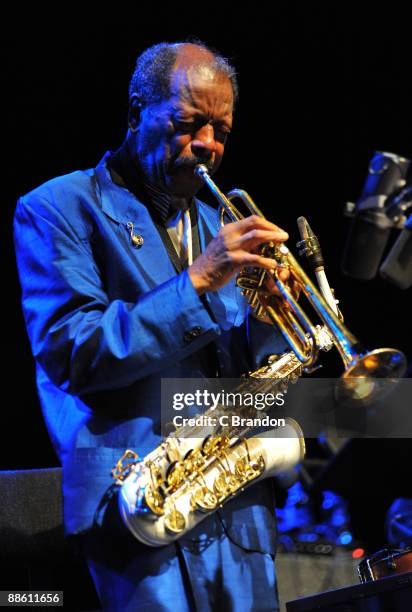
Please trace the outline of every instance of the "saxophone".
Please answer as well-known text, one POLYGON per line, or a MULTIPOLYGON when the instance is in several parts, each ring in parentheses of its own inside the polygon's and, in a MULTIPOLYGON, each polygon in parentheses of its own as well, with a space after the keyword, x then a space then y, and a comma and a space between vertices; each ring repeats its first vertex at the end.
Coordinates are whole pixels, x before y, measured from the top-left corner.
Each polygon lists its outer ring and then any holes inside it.
MULTIPOLYGON (((124 522, 137 539, 150 546, 158 546, 170 543, 193 528, 204 518, 254 482, 278 474, 291 468, 304 458, 305 450, 303 433, 296 421, 287 417, 281 436, 274 430, 267 431, 264 435, 248 437, 253 427, 246 425, 233 426, 231 416, 236 414, 240 423, 247 423, 254 410, 249 406, 228 408, 220 405, 213 409, 209 408, 202 416, 207 417, 212 416, 219 424, 224 414, 227 425, 216 425, 211 436, 210 428, 205 425, 184 426, 175 430, 153 451, 142 460, 131 450, 127 450, 111 474, 120 486, 119 497, 119 509, 124 522), (133 461, 123 465, 125 459, 133 461)), ((285 393, 289 382, 295 382, 301 374, 302 366, 292 351, 280 358, 272 357, 267 365, 250 374, 235 392, 261 393, 276 388, 277 392, 285 393)))
MULTIPOLYGON (((141 460, 133 450, 127 449, 112 471, 112 475, 119 487, 119 509, 124 522, 138 540, 149 546, 159 546, 171 543, 189 531, 207 516, 253 483, 289 470, 303 459, 305 452, 303 433, 298 423, 286 417, 284 427, 253 436, 253 431, 250 406, 228 408, 219 406, 212 411, 216 424, 211 435, 210 428, 199 425, 180 427, 173 432, 155 449, 141 460), (240 416, 240 425, 233 425, 232 414, 240 416), (223 423, 218 417, 224 414, 228 417, 223 423)), ((406 368, 406 358, 400 351, 387 348, 366 351, 345 327, 325 276, 318 242, 306 222, 300 245, 308 257, 315 262, 319 291, 314 285, 285 245, 268 244, 261 246, 261 255, 278 260, 279 267, 286 267, 321 320, 322 324, 313 325, 285 284, 278 277, 277 272, 247 267, 238 274, 237 281, 255 316, 276 325, 292 349, 281 355, 272 355, 266 365, 244 377, 236 393, 286 392, 289 383, 294 383, 301 375, 312 371, 321 351, 337 347, 344 364, 343 382, 348 384, 339 387, 340 391, 355 398, 360 397, 359 387, 365 397, 365 380, 369 401, 381 390, 373 379, 401 376, 406 368), (263 298, 267 273, 278 287, 279 296, 270 301, 263 298)), ((247 193, 236 189, 224 195, 210 177, 205 166, 197 165, 196 171, 221 204, 221 223, 226 215, 233 223, 244 217, 231 201, 239 197, 251 213, 264 216, 247 193)), ((210 416, 211 409, 201 416, 210 416)))

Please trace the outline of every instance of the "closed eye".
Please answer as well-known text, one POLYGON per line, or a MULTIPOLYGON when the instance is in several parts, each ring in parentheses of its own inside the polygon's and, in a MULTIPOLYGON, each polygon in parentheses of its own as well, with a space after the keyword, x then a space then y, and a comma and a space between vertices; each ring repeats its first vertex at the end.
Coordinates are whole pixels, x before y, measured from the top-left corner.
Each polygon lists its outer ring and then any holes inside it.
MULTIPOLYGON (((186 120, 174 118, 173 123, 175 130, 183 134, 188 134, 196 132, 204 126, 208 122, 201 120, 186 120)), ((214 130, 215 139, 220 142, 224 142, 229 134, 231 130, 227 125, 219 123, 211 123, 214 130)))
POLYGON ((174 119, 173 123, 176 130, 182 133, 189 133, 193 131, 195 129, 196 125, 194 121, 186 121, 174 119))
POLYGON ((219 141, 220 142, 225 142, 225 141, 230 133, 231 130, 225 125, 218 124, 214 124, 213 128, 214 126, 215 139, 219 141))

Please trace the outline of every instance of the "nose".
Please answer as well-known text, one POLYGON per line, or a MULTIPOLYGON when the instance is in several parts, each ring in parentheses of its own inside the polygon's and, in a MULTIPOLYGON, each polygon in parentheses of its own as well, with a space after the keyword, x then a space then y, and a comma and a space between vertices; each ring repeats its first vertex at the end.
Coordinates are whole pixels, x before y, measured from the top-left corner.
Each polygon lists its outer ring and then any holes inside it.
POLYGON ((204 125, 195 133, 194 138, 191 144, 192 153, 197 157, 204 161, 208 161, 212 159, 215 153, 216 149, 216 144, 213 126, 209 123, 204 125))

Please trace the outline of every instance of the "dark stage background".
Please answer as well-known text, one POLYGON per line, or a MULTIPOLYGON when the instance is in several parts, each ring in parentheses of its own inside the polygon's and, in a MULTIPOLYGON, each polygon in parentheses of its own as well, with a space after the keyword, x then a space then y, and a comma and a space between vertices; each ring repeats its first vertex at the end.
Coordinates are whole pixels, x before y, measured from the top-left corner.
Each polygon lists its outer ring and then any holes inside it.
MULTIPOLYGON (((296 216, 305 215, 319 235, 328 266, 330 282, 339 298, 348 327, 370 347, 392 346, 403 350, 411 360, 412 346, 410 331, 411 291, 405 293, 378 279, 362 284, 341 275, 340 261, 348 225, 342 214, 344 202, 358 198, 373 151, 385 150, 411 157, 411 48, 406 16, 396 3, 381 9, 371 6, 370 18, 361 18, 357 11, 309 4, 284 3, 282 8, 217 10, 210 6, 193 13, 193 7, 174 11, 148 4, 145 13, 86 17, 65 5, 56 12, 6 23, 4 29, 8 53, 5 95, 11 102, 2 124, 11 137, 3 167, 4 252, 2 260, 5 273, 1 343, 3 382, 3 443, 0 449, 0 469, 18 469, 58 465, 43 425, 34 382, 34 369, 20 309, 20 295, 15 269, 11 226, 16 197, 57 175, 96 165, 106 150, 118 147, 126 130, 127 89, 136 56, 147 46, 163 40, 174 41, 196 36, 231 58, 239 73, 240 95, 233 133, 217 180, 225 190, 235 185, 247 189, 270 218, 290 232, 292 245, 297 239, 296 216)), ((324 375, 338 375, 341 369, 337 356, 324 356, 324 375)), ((364 458, 367 465, 372 443, 364 441, 364 458)))

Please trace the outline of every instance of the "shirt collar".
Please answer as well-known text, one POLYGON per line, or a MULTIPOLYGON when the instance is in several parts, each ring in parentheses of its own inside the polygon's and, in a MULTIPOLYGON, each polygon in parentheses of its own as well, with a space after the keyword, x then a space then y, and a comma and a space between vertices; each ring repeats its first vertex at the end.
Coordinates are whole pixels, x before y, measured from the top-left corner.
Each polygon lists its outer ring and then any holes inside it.
MULTIPOLYGON (((165 227, 169 219, 175 216, 180 208, 179 203, 173 201, 172 197, 168 194, 164 192, 145 178, 141 169, 134 160, 126 142, 119 149, 108 157, 107 161, 112 180, 126 189, 136 196, 136 198, 146 205, 154 221, 165 227)), ((191 209, 193 202, 193 198, 189 205, 189 209, 191 209)))

